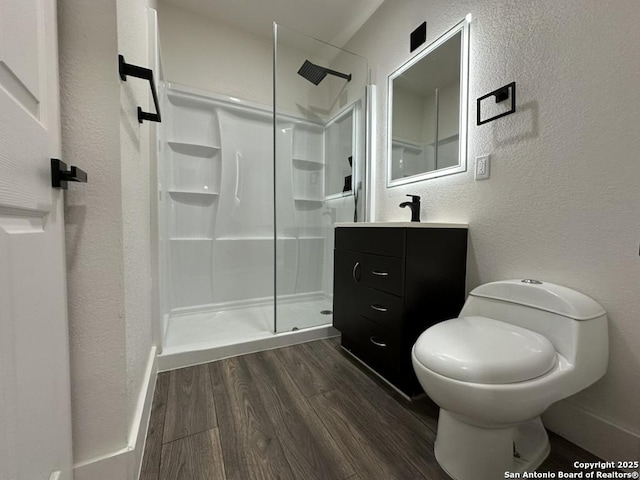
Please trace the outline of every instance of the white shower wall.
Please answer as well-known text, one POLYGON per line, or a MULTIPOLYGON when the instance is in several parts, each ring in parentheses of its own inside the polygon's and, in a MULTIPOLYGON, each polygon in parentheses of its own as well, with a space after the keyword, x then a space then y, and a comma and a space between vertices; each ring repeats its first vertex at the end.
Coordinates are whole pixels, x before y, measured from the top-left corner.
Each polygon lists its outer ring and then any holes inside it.
POLYGON ((170 316, 214 310, 272 304, 274 292, 274 265, 278 272, 278 294, 289 300, 323 297, 329 292, 332 275, 332 251, 327 248, 332 231, 332 218, 324 207, 323 126, 297 118, 287 118, 287 124, 278 129, 278 161, 276 189, 278 241, 276 259, 274 264, 273 119, 271 110, 266 107, 166 83, 162 88, 164 121, 160 144, 160 224, 164 330, 170 316))

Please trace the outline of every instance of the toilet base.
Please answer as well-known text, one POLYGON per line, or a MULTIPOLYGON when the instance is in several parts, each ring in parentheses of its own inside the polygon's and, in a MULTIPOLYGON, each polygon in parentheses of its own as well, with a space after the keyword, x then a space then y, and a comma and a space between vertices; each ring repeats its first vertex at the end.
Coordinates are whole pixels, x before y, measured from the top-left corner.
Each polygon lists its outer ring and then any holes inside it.
POLYGON ((535 470, 546 458, 550 450, 548 436, 539 417, 521 424, 502 428, 483 428, 465 422, 455 415, 441 408, 435 445, 435 457, 442 468, 455 480, 494 480, 505 477, 505 472, 518 473, 535 470), (514 442, 517 454, 514 456, 514 442))

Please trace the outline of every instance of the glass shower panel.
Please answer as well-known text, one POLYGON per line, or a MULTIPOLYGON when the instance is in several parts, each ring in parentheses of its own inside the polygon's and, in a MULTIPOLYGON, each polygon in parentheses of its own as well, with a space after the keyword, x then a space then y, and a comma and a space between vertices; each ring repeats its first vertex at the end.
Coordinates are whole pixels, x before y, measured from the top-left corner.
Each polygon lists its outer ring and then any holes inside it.
POLYGON ((368 70, 366 59, 280 25, 274 24, 274 137, 275 269, 276 333, 332 324, 333 259, 334 223, 364 220, 365 136, 365 92, 368 70))

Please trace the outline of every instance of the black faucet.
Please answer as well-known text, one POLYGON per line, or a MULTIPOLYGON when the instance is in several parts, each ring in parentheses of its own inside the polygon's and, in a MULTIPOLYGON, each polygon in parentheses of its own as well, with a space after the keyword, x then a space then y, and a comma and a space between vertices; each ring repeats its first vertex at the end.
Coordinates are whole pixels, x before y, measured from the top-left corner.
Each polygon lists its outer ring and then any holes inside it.
POLYGON ((420 198, 422 197, 415 195, 406 195, 412 198, 412 202, 404 202, 399 205, 402 208, 406 207, 410 207, 412 213, 411 218, 411 222, 420 222, 420 207, 421 209, 420 198))

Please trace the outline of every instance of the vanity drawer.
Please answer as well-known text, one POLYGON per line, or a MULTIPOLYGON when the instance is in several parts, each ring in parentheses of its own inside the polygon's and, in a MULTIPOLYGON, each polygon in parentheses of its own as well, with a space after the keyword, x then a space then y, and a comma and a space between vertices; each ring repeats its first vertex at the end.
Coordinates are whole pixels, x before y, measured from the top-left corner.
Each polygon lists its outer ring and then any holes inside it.
POLYGON ((346 343, 351 345, 353 353, 370 366, 383 375, 395 371, 400 354, 401 344, 401 338, 399 334, 383 327, 363 317, 359 317, 354 323, 358 324, 357 332, 348 338, 346 343))
POLYGON ((339 227, 335 229, 335 248, 351 250, 367 253, 403 258, 405 250, 405 228, 384 227, 378 228, 356 227, 339 227))
POLYGON ((359 283, 378 290, 400 296, 404 294, 404 263, 403 259, 378 255, 362 254, 359 257, 359 264, 356 269, 356 276, 359 276, 359 283))
POLYGON ((358 293, 358 313, 363 316, 379 325, 394 331, 400 331, 402 326, 403 310, 403 299, 400 297, 362 286, 358 293))

